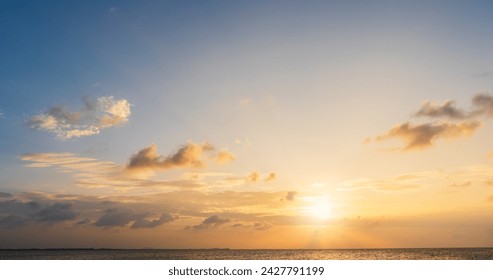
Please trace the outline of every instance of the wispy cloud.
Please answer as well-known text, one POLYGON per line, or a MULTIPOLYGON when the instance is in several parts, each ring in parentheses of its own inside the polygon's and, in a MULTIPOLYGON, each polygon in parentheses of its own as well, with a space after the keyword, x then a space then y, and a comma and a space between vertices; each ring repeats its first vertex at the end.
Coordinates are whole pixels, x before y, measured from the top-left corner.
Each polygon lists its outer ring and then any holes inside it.
POLYGON ((212 145, 205 142, 201 144, 189 143, 181 147, 178 151, 167 156, 158 155, 156 145, 145 148, 132 156, 127 164, 120 164, 109 161, 105 161, 70 153, 33 153, 21 155, 21 160, 28 162, 25 167, 34 168, 53 168, 60 172, 72 174, 76 186, 87 188, 110 188, 121 191, 161 189, 198 189, 208 187, 213 187, 225 189, 263 181, 267 183, 273 182, 278 176, 273 172, 262 175, 255 171, 244 175, 238 175, 233 173, 215 172, 207 172, 194 173, 186 172, 181 175, 172 174, 166 179, 154 180, 156 171, 166 171, 170 169, 205 167, 209 160, 215 162, 218 155, 212 145))
POLYGON ((75 154, 67 153, 36 153, 34 154, 26 154, 21 156, 21 160, 33 162, 25 166, 33 168, 43 168, 52 167, 57 169, 62 172, 72 173, 74 177, 74 183, 78 186, 88 188, 110 188, 126 190, 133 188, 136 189, 150 188, 189 189, 204 187, 204 183, 200 181, 188 179, 188 180, 179 179, 163 180, 158 181, 150 179, 146 176, 135 176, 136 174, 126 172, 126 167, 113 162, 105 161, 101 161, 93 158, 81 157, 75 154))
POLYGON ((474 166, 464 167, 447 170, 418 172, 402 174, 397 176, 386 178, 359 178, 343 182, 339 191, 369 190, 374 191, 388 192, 403 191, 409 191, 427 188, 440 188, 444 191, 464 191, 471 187, 488 185, 493 178, 492 173, 493 169, 489 166, 478 165, 474 166))
POLYGON ((98 134, 103 129, 128 122, 128 119, 131 114, 130 104, 126 99, 115 100, 113 96, 105 96, 95 99, 97 100, 86 99, 83 108, 75 111, 71 111, 62 106, 57 106, 47 109, 43 113, 30 117, 27 123, 31 128, 49 132, 55 135, 59 140, 65 140, 98 134))

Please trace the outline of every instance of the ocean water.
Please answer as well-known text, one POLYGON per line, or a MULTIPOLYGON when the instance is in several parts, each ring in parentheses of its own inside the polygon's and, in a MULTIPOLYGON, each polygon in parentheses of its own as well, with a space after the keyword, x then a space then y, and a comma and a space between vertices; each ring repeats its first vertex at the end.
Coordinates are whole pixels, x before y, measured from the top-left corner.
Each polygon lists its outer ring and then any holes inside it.
POLYGON ((24 250, 0 250, 0 259, 7 260, 493 260, 493 248, 417 248, 415 249, 350 249, 276 250, 247 250, 213 249, 93 249, 57 249, 35 250, 28 249, 24 250))

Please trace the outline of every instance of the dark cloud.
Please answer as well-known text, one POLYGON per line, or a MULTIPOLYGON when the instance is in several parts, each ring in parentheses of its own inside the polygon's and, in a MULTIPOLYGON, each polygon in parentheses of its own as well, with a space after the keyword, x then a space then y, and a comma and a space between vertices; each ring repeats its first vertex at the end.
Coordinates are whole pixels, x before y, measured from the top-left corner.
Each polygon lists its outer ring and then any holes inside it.
POLYGON ((267 230, 271 228, 271 225, 267 223, 265 223, 255 222, 253 226, 253 229, 256 230, 267 230))
POLYGON ((461 119, 465 119, 469 117, 463 110, 456 107, 454 101, 446 101, 441 104, 431 103, 433 102, 427 102, 423 103, 421 108, 415 113, 415 116, 422 117, 440 118, 461 119))
POLYGON ((55 223, 73 220, 80 214, 72 209, 73 204, 61 202, 51 202, 31 200, 32 201, 21 201, 14 199, 0 202, 0 215, 5 214, 0 223, 3 227, 14 226, 20 226, 29 222, 48 223, 55 223))
POLYGON ((247 227, 241 223, 237 223, 230 226, 233 228, 240 228, 247 227))
POLYGON ((231 222, 231 220, 224 218, 222 218, 217 215, 213 215, 203 220, 201 224, 195 225, 191 227, 187 227, 187 229, 203 230, 217 228, 227 223, 231 222))
POLYGON ((389 139, 398 138, 403 139, 406 145, 398 150, 405 150, 403 151, 416 150, 420 150, 431 147, 437 139, 446 138, 451 139, 468 136, 481 126, 481 123, 474 121, 469 122, 455 123, 437 123, 439 124, 428 123, 417 125, 408 122, 396 126, 385 133, 376 137, 375 141, 381 141, 389 139))
POLYGON ((437 118, 441 119, 446 118, 454 120, 458 120, 477 117, 478 116, 482 116, 493 117, 493 97, 487 93, 478 93, 473 96, 471 101, 473 110, 469 111, 466 111, 455 106, 455 101, 450 100, 446 101, 441 104, 436 103, 427 101, 423 103, 421 108, 413 115, 419 117, 424 117, 437 118))
POLYGON ((176 220, 176 216, 173 216, 167 213, 163 213, 158 219, 150 219, 145 217, 141 217, 140 219, 135 220, 134 224, 133 222, 132 228, 154 228, 163 224, 176 220))
POLYGON ((11 198, 12 196, 12 194, 8 193, 0 192, 0 198, 11 198))
POLYGON ((85 225, 92 224, 92 220, 88 218, 84 218, 86 219, 83 219, 77 222, 76 224, 79 225, 85 225))
POLYGON ((134 216, 134 212, 129 209, 124 209, 112 208, 114 209, 110 209, 106 210, 104 214, 96 221, 95 225, 101 227, 113 227, 118 226, 122 227, 126 226, 135 219, 134 216))
POLYGON ((71 220, 75 219, 79 213, 72 211, 72 204, 68 203, 55 203, 50 205, 39 211, 34 216, 36 220, 44 222, 53 222, 71 220))
POLYGON ((130 226, 130 228, 152 228, 157 227, 166 223, 176 220, 176 217, 171 215, 167 213, 163 213, 157 218, 153 218, 149 212, 138 212, 130 209, 122 208, 113 208, 105 211, 105 213, 96 221, 95 225, 101 227, 123 227, 130 226))
POLYGON ((9 215, 1 219, 0 220, 0 227, 3 227, 10 228, 23 226, 26 222, 26 218, 22 216, 14 215, 9 215))
POLYGON ((486 93, 478 93, 473 97, 472 102, 475 109, 473 112, 474 115, 485 115, 488 117, 493 117, 493 97, 486 93))

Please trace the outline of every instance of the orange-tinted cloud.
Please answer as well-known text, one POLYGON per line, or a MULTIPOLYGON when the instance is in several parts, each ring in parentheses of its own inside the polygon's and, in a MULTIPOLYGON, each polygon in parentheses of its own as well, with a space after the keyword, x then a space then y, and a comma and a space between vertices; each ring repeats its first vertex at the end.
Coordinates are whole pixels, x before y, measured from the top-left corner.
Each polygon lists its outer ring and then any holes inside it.
POLYGON ((289 191, 291 192, 288 192, 285 198, 286 200, 290 201, 294 201, 296 197, 297 193, 298 192, 293 191, 289 191))
POLYGON ((146 169, 150 170, 157 169, 163 169, 193 167, 202 167, 205 165, 202 159, 204 153, 213 151, 214 147, 210 144, 206 142, 197 144, 190 142, 183 146, 175 153, 165 157, 158 154, 157 151, 157 146, 154 144, 141 150, 132 156, 127 166, 128 169, 146 169))
POLYGON ((226 150, 221 150, 217 153, 218 154, 213 156, 213 160, 214 158, 218 164, 223 164, 227 163, 236 159, 235 155, 230 152, 226 150))
POLYGON ((273 172, 272 172, 268 174, 265 179, 266 182, 270 182, 276 180, 277 178, 277 174, 273 172))
POLYGON ((260 178, 260 176, 258 172, 252 172, 246 176, 245 181, 245 182, 249 183, 253 183, 257 182, 260 178))
POLYGON ((394 127, 387 132, 374 138, 377 141, 381 141, 396 138, 402 139, 405 143, 404 147, 397 149, 405 151, 426 149, 432 146, 437 139, 451 139, 469 136, 477 129, 481 126, 481 123, 476 121, 469 121, 471 122, 453 123, 437 123, 439 124, 429 123, 415 125, 409 122, 398 125, 394 127))
POLYGON ((465 110, 456 106, 455 101, 448 100, 442 103, 431 102, 429 101, 424 102, 419 110, 412 115, 415 117, 424 117, 437 119, 437 122, 428 122, 420 124, 414 124, 410 122, 406 122, 398 125, 391 129, 387 132, 376 137, 374 139, 370 138, 365 139, 363 143, 368 143, 372 140, 380 141, 392 138, 400 138, 404 140, 406 145, 398 150, 402 150, 406 151, 413 150, 422 150, 432 146, 436 139, 443 138, 453 139, 471 135, 481 126, 481 122, 477 119, 482 116, 493 117, 493 97, 487 93, 478 93, 471 99, 472 107, 470 110, 465 110))

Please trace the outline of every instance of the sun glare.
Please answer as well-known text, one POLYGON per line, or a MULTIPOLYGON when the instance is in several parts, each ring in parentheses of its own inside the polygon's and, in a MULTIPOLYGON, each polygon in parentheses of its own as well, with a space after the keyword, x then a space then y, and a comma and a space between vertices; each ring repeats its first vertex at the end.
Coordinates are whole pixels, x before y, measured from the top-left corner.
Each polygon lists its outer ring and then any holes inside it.
POLYGON ((332 204, 328 198, 329 197, 323 196, 321 197, 307 197, 306 200, 308 204, 308 205, 305 209, 306 214, 318 219, 328 219, 332 217, 333 215, 332 208, 332 204))

